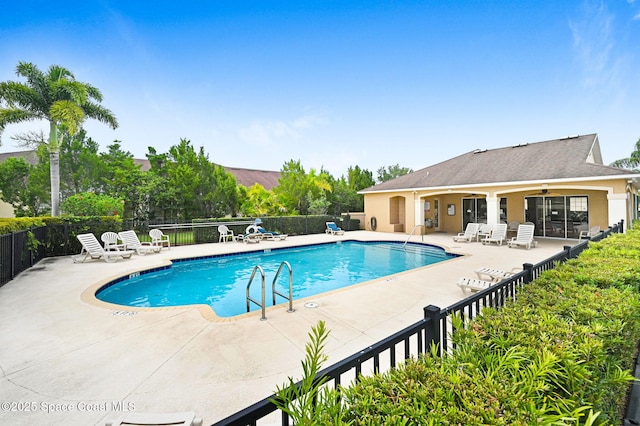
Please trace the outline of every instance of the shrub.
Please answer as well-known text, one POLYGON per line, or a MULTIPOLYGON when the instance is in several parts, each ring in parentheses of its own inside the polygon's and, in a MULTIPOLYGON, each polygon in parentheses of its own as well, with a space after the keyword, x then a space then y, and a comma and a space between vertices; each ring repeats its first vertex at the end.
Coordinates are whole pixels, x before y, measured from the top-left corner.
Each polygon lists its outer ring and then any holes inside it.
POLYGON ((75 216, 110 216, 119 215, 122 211, 124 207, 124 201, 105 195, 100 195, 90 192, 86 192, 73 195, 67 198, 61 205, 62 210, 66 215, 75 216))

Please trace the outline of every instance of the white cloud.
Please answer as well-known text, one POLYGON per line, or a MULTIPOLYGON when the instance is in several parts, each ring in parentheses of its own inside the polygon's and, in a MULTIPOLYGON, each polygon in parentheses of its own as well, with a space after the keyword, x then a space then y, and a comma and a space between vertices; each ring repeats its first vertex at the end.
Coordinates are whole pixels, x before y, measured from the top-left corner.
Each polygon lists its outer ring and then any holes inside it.
POLYGON ((309 114, 295 119, 288 122, 279 120, 271 121, 259 120, 261 121, 254 121, 247 126, 238 130, 238 136, 243 140, 249 143, 268 146, 278 141, 287 140, 297 140, 303 136, 303 131, 307 131, 325 123, 325 119, 321 116, 309 114))
POLYGON ((612 69, 615 65, 611 54, 614 46, 613 27, 614 16, 602 2, 594 3, 585 1, 583 14, 578 21, 569 22, 573 37, 575 51, 584 73, 583 84, 588 87, 598 86, 606 83, 611 77, 612 69))

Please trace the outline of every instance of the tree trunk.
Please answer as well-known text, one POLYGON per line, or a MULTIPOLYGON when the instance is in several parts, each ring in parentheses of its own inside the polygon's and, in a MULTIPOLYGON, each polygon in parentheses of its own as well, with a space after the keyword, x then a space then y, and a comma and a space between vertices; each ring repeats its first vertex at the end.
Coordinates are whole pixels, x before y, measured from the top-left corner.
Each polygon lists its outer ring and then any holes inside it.
POLYGON ((57 151, 50 151, 50 168, 51 190, 51 216, 56 217, 60 215, 60 195, 59 152, 57 151))
POLYGON ((50 122, 49 147, 48 145, 50 160, 50 170, 51 192, 51 216, 56 217, 60 215, 60 179, 59 156, 59 147, 57 135, 57 127, 54 121, 50 122))

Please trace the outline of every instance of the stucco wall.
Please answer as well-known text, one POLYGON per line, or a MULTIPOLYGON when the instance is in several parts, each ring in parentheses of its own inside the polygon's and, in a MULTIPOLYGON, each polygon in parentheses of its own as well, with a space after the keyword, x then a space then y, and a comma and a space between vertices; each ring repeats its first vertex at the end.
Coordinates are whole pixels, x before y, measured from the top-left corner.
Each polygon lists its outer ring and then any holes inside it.
POLYGON ((0 217, 3 218, 11 218, 15 217, 14 212, 13 206, 1 200, 0 201, 0 217))

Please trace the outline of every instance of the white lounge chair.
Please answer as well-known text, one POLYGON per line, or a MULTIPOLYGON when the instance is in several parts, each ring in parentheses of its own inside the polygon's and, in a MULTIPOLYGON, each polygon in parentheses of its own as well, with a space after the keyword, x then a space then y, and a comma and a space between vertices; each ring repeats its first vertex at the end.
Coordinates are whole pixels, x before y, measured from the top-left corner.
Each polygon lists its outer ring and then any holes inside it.
POLYGON ((237 237, 237 241, 241 241, 246 244, 251 243, 259 243, 263 238, 262 234, 254 230, 255 225, 249 225, 245 230, 245 234, 239 234, 237 237))
POLYGON ((495 282, 471 278, 462 277, 458 279, 457 284, 461 289, 464 293, 468 290, 474 292, 486 289, 495 284, 495 282))
POLYGON ((229 229, 226 225, 220 225, 219 227, 218 225, 219 238, 219 242, 235 241, 237 239, 236 238, 233 231, 229 229))
POLYGON ((336 222, 326 222, 326 226, 325 233, 333 235, 343 235, 345 231, 343 230, 334 223, 336 222))
POLYGON ((478 269, 474 271, 478 277, 478 279, 497 282, 501 281, 505 279, 509 278, 522 270, 519 268, 514 268, 510 271, 506 271, 497 269, 483 267, 478 269))
POLYGON ((256 231, 262 235, 263 239, 271 240, 273 241, 284 240, 286 239, 288 235, 287 234, 283 234, 273 231, 268 231, 264 228, 258 225, 253 225, 256 231))
POLYGON ((487 237, 490 237, 492 233, 493 229, 494 226, 489 224, 483 223, 481 223, 478 230, 477 237, 478 240, 481 240, 487 237))
POLYGON ((485 237, 481 240, 482 244, 497 243, 495 244, 501 245, 507 238, 507 231, 508 227, 507 224, 494 224, 490 236, 485 237))
POLYGON ((107 262, 111 263, 116 261, 120 258, 130 258, 134 251, 126 250, 122 250, 117 247, 111 250, 105 250, 100 244, 95 235, 91 233, 86 234, 80 234, 76 236, 82 246, 80 254, 71 257, 74 263, 81 263, 88 259, 103 259, 107 262))
POLYGON ((139 255, 145 255, 148 253, 153 252, 157 253, 161 251, 161 246, 154 245, 150 242, 141 242, 138 237, 134 230, 126 230, 128 231, 123 231, 118 234, 123 243, 124 247, 128 250, 134 250, 139 255))
POLYGON ((579 235, 579 239, 581 239, 595 236, 601 232, 601 230, 600 226, 593 226, 587 231, 581 231, 579 235))
POLYGON ((203 422, 201 418, 195 416, 195 412, 189 411, 190 412, 170 413, 137 413, 133 412, 125 413, 115 420, 106 421, 105 426, 123 426, 127 425, 150 426, 170 425, 174 426, 202 426, 203 422))
POLYGON ((520 246, 524 246, 528 249, 537 245, 534 239, 534 233, 535 225, 523 224, 524 225, 519 225, 516 237, 514 237, 508 241, 508 245, 511 249, 511 247, 520 246))
POLYGON ((476 239, 479 230, 480 224, 478 223, 468 223, 465 229, 464 233, 459 233, 455 236, 453 236, 453 240, 457 242, 463 241, 470 242, 476 239))
POLYGON ((158 246, 161 248, 165 247, 165 243, 167 249, 170 249, 170 240, 169 235, 165 235, 162 230, 158 229, 152 229, 149 231, 149 235, 151 238, 151 244, 154 246, 158 246))

